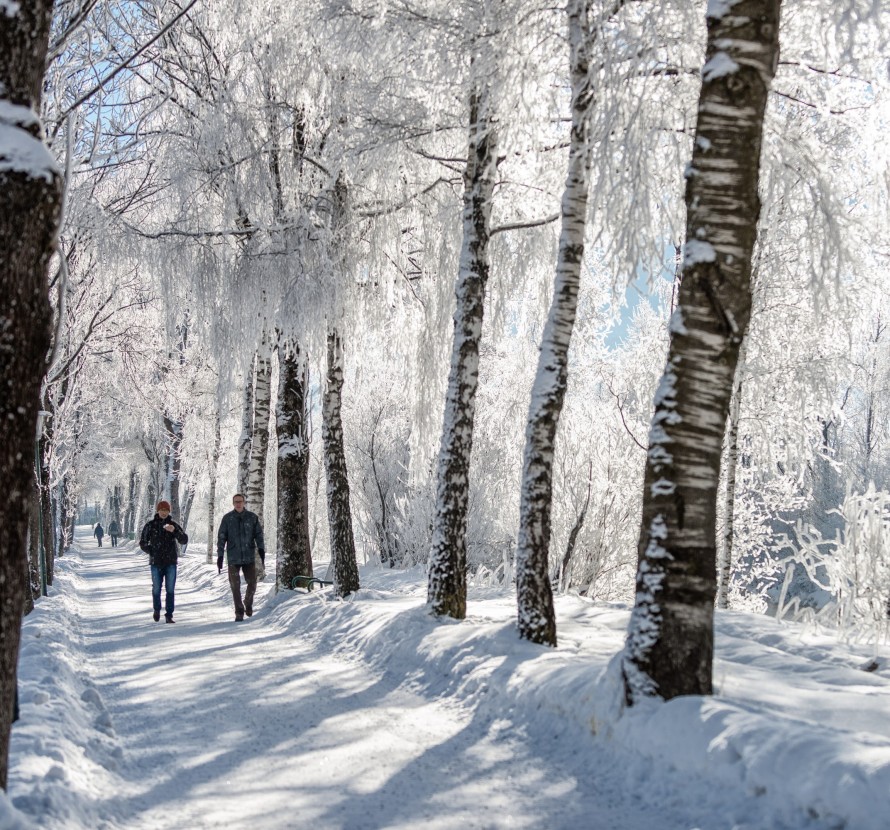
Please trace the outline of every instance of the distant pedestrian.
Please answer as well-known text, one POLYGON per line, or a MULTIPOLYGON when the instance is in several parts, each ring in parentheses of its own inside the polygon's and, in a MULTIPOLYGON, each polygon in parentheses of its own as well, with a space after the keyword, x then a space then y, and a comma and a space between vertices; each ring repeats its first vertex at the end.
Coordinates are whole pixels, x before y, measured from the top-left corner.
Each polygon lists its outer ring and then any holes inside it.
POLYGON ((156 516, 143 527, 140 538, 140 549, 149 555, 152 581, 153 619, 159 622, 161 606, 161 583, 164 582, 166 587, 165 618, 167 623, 173 623, 174 603, 174 593, 177 573, 178 551, 177 542, 185 546, 188 542, 188 536, 180 525, 170 517, 171 506, 166 500, 158 501, 156 516))
POLYGON ((228 576, 234 603, 236 621, 242 621, 245 614, 249 617, 253 614, 253 601, 257 585, 257 577, 255 561, 255 549, 258 553, 263 564, 265 555, 263 533, 258 515, 245 509, 245 497, 239 493, 233 497, 233 509, 222 518, 217 537, 218 571, 222 572, 224 552, 227 554, 228 576), (243 572, 247 585, 243 601, 241 595, 241 581, 239 572, 243 572))
POLYGON ((111 542, 111 547, 116 547, 120 533, 120 526, 118 522, 113 519, 110 523, 108 527, 108 532, 110 536, 111 542))
POLYGON ((97 539, 98 547, 102 548, 102 542, 105 532, 101 524, 97 522, 97 523, 94 529, 93 534, 97 539))

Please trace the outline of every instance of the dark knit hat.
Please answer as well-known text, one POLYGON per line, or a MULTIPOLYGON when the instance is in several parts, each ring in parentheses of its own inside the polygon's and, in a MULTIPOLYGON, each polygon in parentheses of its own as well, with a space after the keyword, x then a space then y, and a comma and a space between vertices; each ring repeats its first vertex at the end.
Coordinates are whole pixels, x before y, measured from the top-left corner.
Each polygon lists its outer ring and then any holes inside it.
POLYGON ((166 510, 167 512, 171 512, 171 506, 169 502, 165 500, 162 500, 157 503, 156 511, 166 510))

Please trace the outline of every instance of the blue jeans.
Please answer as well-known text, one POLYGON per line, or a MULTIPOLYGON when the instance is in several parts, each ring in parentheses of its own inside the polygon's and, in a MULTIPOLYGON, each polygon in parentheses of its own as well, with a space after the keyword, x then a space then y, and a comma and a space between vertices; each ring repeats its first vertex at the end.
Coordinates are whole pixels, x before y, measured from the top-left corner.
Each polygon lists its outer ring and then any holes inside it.
POLYGON ((166 594, 165 615, 169 617, 173 615, 174 609, 174 592, 177 573, 177 564, 162 566, 151 565, 153 609, 160 612, 161 606, 161 587, 162 579, 166 584, 166 594))

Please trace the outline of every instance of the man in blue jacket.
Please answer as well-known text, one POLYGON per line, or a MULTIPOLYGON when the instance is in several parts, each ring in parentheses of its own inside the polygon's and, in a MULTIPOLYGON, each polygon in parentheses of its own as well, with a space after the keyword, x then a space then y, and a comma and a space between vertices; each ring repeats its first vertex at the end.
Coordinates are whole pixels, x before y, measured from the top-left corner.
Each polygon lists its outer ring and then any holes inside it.
POLYGON ((228 576, 235 608, 235 621, 242 621, 245 614, 249 617, 253 614, 253 601, 257 585, 257 577, 255 561, 255 549, 258 553, 263 564, 265 555, 263 532, 257 515, 245 509, 245 497, 239 493, 233 496, 233 510, 223 516, 217 536, 218 571, 222 572, 224 552, 227 554, 228 576), (247 585, 245 595, 242 603, 240 572, 243 572, 247 585))

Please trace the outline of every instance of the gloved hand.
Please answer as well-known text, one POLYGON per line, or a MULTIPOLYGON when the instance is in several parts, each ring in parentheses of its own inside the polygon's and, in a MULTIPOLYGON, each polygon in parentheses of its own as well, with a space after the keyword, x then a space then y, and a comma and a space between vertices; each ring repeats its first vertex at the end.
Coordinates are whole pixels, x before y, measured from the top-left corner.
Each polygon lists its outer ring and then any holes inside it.
POLYGON ((260 559, 263 564, 265 563, 265 552, 263 549, 259 549, 258 551, 260 559))
POLYGON ((223 564, 223 557, 221 554, 217 559, 217 565, 219 573, 221 573, 223 564))

